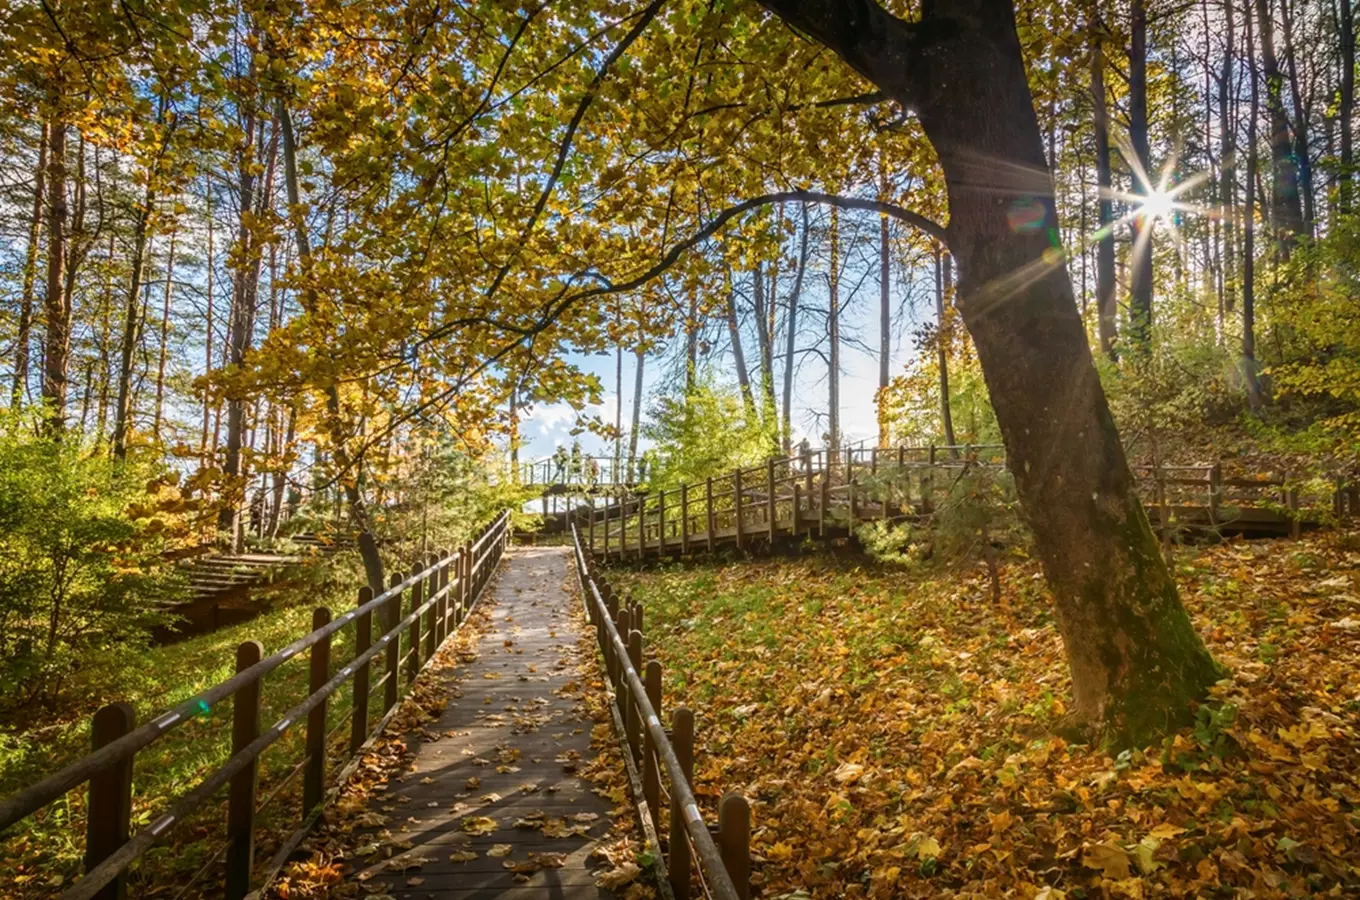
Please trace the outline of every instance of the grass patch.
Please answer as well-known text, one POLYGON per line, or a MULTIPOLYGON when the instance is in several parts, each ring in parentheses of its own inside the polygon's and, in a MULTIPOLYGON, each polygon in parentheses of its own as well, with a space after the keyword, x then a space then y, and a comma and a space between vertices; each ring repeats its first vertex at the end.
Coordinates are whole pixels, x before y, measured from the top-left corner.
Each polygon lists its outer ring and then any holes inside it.
MULTIPOLYGON (((328 566, 323 579, 282 592, 275 608, 250 621, 141 653, 138 663, 103 684, 74 689, 80 699, 63 718, 23 732, 0 735, 0 795, 9 795, 89 753, 89 718, 101 705, 120 700, 133 704, 139 724, 233 675, 237 645, 246 640, 259 640, 267 656, 310 632, 313 604, 325 603, 337 614, 354 604, 354 585, 347 566, 328 566)), ((7 863, 0 875, 0 895, 15 898, 49 896, 75 879, 83 867, 86 791, 81 786, 13 828, 0 849, 7 863)), ((134 763, 133 832, 153 821, 175 797, 190 789, 230 756, 232 704, 229 700, 178 726, 137 755, 134 763)), ((175 896, 220 846, 225 824, 225 792, 221 792, 189 819, 177 825, 168 840, 145 855, 130 871, 129 896, 175 896)), ((261 757, 256 862, 260 864, 301 821, 301 776, 289 779, 304 755, 304 730, 299 722, 261 757)), ((272 671, 263 681, 261 723, 266 729, 307 695, 309 671, 305 652, 272 671)), ((352 691, 343 687, 327 704, 328 731, 337 730, 327 749, 332 760, 343 755, 347 747, 352 691)), ((350 625, 332 636, 332 674, 354 657, 354 625, 350 625)), ((370 715, 374 722, 380 709, 381 691, 370 697, 370 715)), ((210 871, 205 884, 220 884, 220 871, 210 871)))

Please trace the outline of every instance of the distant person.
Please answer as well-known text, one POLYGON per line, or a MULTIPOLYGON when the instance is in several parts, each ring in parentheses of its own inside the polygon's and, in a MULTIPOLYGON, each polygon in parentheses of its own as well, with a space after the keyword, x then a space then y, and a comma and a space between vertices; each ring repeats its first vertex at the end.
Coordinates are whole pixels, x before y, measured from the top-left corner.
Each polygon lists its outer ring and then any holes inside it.
POLYGON ((581 482, 583 474, 583 463, 581 447, 578 439, 574 440, 572 446, 570 453, 570 458, 569 481, 573 483, 581 482))
POLYGON ((598 484, 600 476, 600 468, 598 460, 591 458, 589 467, 590 485, 593 487, 598 484))
POLYGON ((562 482, 565 478, 568 461, 568 455, 566 449, 559 444, 556 449, 552 458, 555 465, 555 475, 553 480, 557 482, 562 482))

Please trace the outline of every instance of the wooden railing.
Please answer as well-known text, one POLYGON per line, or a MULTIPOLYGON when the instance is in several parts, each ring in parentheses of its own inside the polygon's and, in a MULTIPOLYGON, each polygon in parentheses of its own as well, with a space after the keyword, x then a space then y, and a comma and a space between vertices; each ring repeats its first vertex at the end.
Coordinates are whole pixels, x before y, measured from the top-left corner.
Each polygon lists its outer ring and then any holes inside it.
POLYGON ((697 873, 704 895, 719 900, 747 900, 750 894, 750 809, 745 797, 732 792, 722 797, 719 806, 716 840, 704 820, 692 789, 694 750, 694 712, 682 706, 673 710, 670 731, 662 726, 662 667, 654 658, 643 665, 643 611, 638 605, 623 610, 609 584, 598 574, 592 555, 583 547, 578 529, 572 528, 575 567, 587 616, 595 630, 624 735, 631 768, 640 768, 645 824, 655 834, 661 833, 663 799, 668 809, 668 840, 660 861, 675 898, 690 899, 692 875, 697 873))
POLYGON ((359 754, 395 713, 399 697, 464 621, 496 567, 510 536, 508 511, 485 528, 477 539, 453 551, 428 555, 410 575, 392 574, 390 589, 375 597, 367 586, 359 590, 357 607, 335 618, 325 606, 313 611, 313 631, 264 659, 260 643, 248 639, 237 648, 235 675, 136 728, 131 706, 118 702, 101 708, 92 719, 94 752, 0 803, 0 832, 65 796, 67 792, 88 783, 85 875, 62 895, 62 900, 122 898, 128 867, 227 786, 226 837, 190 881, 191 887, 225 856, 222 879, 226 900, 239 900, 250 892, 254 873, 255 816, 299 773, 303 776, 302 822, 271 863, 275 872, 318 816, 327 796, 327 739, 340 734, 344 721, 327 733, 327 700, 347 683, 353 686, 347 747, 349 763, 336 780, 342 783, 359 760, 359 754), (231 697, 233 724, 230 757, 135 835, 130 834, 134 758, 169 732, 231 697), (309 694, 265 731, 260 729, 261 694, 266 676, 306 650, 309 658, 309 694), (305 756, 261 804, 256 798, 260 754, 301 724, 305 729, 305 756), (330 652, 333 635, 351 624, 354 629, 354 658, 333 673, 330 652), (370 701, 381 689, 380 716, 371 722, 370 701), (383 634, 373 639, 373 614, 379 615, 383 634), (409 597, 408 612, 401 617, 403 596, 409 597), (378 658, 380 677, 370 679, 378 658))
MULTIPOLYGON (((846 529, 863 520, 929 516, 950 495, 952 486, 964 470, 1004 470, 1004 450, 999 444, 922 447, 817 449, 666 490, 636 494, 601 507, 593 503, 577 508, 576 517, 588 547, 608 558, 713 549, 718 542, 742 548, 752 539, 770 540, 778 535, 827 534, 829 529, 846 529)), ((1276 529, 1297 535, 1303 522, 1357 515, 1360 509, 1356 488, 1336 481, 1328 492, 1302 495, 1298 485, 1280 474, 1227 478, 1218 465, 1133 467, 1138 489, 1154 523, 1166 534, 1188 527, 1213 529, 1225 525, 1276 529)))

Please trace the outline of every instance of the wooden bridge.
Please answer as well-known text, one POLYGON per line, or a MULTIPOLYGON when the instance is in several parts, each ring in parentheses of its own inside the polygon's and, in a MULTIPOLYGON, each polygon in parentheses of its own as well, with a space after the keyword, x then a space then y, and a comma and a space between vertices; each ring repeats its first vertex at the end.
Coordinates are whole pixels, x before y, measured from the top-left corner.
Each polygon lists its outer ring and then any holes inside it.
MULTIPOLYGON (((643 493, 601 506, 593 502, 574 508, 571 514, 591 551, 607 559, 681 554, 812 536, 827 537, 850 534, 860 524, 877 520, 927 522, 956 498, 956 487, 969 472, 995 478, 1002 493, 1010 492, 1001 445, 818 449, 667 490, 643 493)), ((1277 473, 1224 477, 1222 464, 1194 466, 1134 466, 1139 490, 1155 529, 1168 537, 1186 534, 1297 535, 1301 529, 1360 512, 1356 488, 1335 483, 1326 493, 1308 492, 1277 473)))

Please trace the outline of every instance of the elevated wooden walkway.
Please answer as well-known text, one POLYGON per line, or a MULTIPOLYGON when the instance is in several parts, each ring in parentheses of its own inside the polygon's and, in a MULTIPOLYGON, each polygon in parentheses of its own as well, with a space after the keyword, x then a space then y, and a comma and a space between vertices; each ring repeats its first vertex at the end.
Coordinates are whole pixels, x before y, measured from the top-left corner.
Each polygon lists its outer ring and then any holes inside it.
MULTIPOLYGON (((853 448, 842 451, 815 450, 671 490, 645 493, 601 507, 592 502, 571 513, 590 550, 605 559, 684 554, 808 537, 845 536, 863 523, 878 520, 927 522, 950 501, 959 480, 971 471, 995 475, 1007 486, 1001 446, 976 446, 911 448, 853 448)), ((1360 512, 1356 487, 1336 484, 1328 494, 1309 494, 1277 474, 1224 478, 1221 465, 1134 467, 1139 489, 1154 527, 1168 536, 1198 533, 1261 536, 1297 535, 1301 529, 1360 512)))

